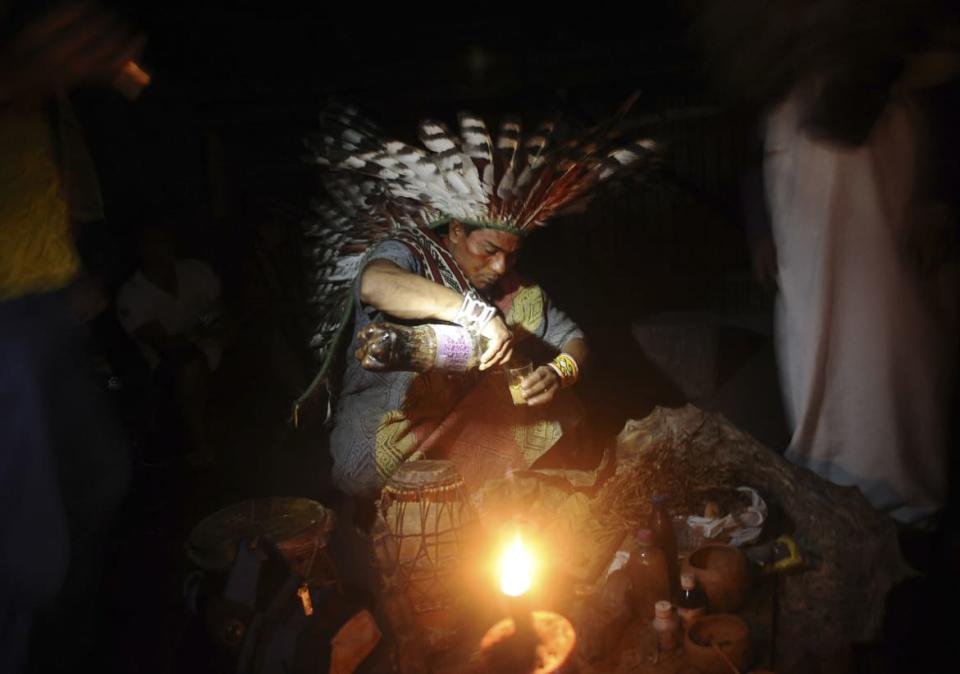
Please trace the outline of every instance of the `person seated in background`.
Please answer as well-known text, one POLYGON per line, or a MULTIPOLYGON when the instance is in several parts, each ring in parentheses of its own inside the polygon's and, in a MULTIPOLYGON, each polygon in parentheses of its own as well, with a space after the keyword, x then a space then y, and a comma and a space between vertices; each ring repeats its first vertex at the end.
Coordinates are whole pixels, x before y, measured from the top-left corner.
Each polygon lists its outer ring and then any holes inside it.
POLYGON ((113 301, 100 272, 85 268, 68 290, 68 300, 80 329, 81 337, 91 356, 89 369, 99 388, 107 392, 114 403, 136 463, 141 466, 146 459, 142 442, 150 413, 149 406, 151 373, 146 361, 136 343, 118 321, 113 301))
POLYGON ((118 317, 124 328, 136 341, 153 371, 160 390, 171 390, 175 393, 187 438, 187 459, 193 466, 212 462, 214 454, 207 435, 205 413, 208 400, 210 374, 219 367, 224 341, 223 317, 220 280, 209 265, 199 260, 177 257, 171 232, 157 226, 148 226, 141 233, 139 244, 140 266, 119 291, 116 304, 118 317))

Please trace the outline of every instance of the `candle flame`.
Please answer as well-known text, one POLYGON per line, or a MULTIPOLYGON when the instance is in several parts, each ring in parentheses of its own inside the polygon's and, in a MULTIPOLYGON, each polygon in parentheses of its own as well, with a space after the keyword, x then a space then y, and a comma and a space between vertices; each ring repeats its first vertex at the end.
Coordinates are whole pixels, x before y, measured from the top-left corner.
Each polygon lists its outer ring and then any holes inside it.
POLYGON ((518 533, 511 544, 506 549, 500 560, 500 588, 503 593, 512 597, 517 597, 528 591, 531 585, 534 562, 532 556, 523 543, 518 533))

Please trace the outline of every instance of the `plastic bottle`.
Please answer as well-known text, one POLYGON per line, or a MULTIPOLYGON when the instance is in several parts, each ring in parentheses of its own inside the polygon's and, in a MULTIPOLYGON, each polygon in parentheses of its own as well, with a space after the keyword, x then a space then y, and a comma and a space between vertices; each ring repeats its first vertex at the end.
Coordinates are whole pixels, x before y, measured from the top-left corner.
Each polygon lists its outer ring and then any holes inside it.
POLYGON ((658 641, 658 646, 660 651, 668 651, 676 649, 680 643, 679 622, 674 614, 673 605, 668 601, 662 600, 655 603, 655 616, 653 622, 653 626, 657 633, 658 641))
POLYGON ((683 573, 681 577, 681 589, 677 604, 677 612, 685 630, 688 630, 693 622, 706 614, 706 595, 696 581, 696 576, 691 573, 683 573))
POLYGON ((663 552, 667 565, 671 600, 679 590, 679 568, 677 554, 677 544, 671 516, 666 506, 666 496, 662 494, 656 494, 651 498, 653 507, 650 520, 650 528, 653 533, 654 542, 663 552))
POLYGON ((654 609, 657 601, 670 599, 669 580, 667 565, 662 551, 654 545, 652 532, 648 529, 640 529, 637 534, 637 542, 627 566, 627 572, 631 581, 631 601, 634 613, 638 617, 649 620, 653 618, 655 613, 654 609))
POLYGON ((464 372, 476 369, 479 365, 481 355, 486 345, 484 338, 460 326, 441 324, 429 324, 414 326, 407 326, 384 322, 368 324, 358 335, 358 346, 355 355, 365 369, 376 371, 406 371, 423 372, 431 370, 446 372, 464 372))

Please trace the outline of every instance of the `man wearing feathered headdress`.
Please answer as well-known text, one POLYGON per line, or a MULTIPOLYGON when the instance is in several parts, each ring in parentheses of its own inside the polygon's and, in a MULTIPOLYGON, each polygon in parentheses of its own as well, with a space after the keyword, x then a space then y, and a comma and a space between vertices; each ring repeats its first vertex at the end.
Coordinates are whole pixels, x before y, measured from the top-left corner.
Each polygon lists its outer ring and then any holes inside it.
POLYGON ((424 121, 419 133, 426 150, 383 138, 380 131, 348 109, 335 109, 321 119, 326 130, 310 142, 318 162, 330 169, 324 185, 334 204, 318 208, 320 219, 307 234, 316 237, 319 324, 314 342, 325 363, 318 382, 326 379, 335 355, 346 354, 342 383, 337 391, 330 442, 334 480, 341 490, 357 496, 376 497, 386 478, 404 461, 426 458, 451 458, 472 487, 511 468, 527 468, 559 443, 575 416, 559 391, 575 384, 589 353, 582 331, 537 287, 512 271, 525 236, 557 213, 586 200, 597 184, 627 169, 644 165, 653 147, 648 140, 626 144, 614 134, 611 122, 582 139, 551 146, 552 124, 544 124, 524 140, 518 121, 504 120, 494 142, 481 118, 462 113, 458 137, 439 122, 424 121), (386 320, 404 323, 453 323, 486 338, 478 370, 455 375, 434 370, 421 373, 369 371, 354 356, 370 323, 386 320), (501 404, 504 382, 484 372, 507 363, 515 351, 534 361, 534 370, 523 382, 524 407, 501 404), (345 300, 350 305, 344 320, 332 320, 345 300))

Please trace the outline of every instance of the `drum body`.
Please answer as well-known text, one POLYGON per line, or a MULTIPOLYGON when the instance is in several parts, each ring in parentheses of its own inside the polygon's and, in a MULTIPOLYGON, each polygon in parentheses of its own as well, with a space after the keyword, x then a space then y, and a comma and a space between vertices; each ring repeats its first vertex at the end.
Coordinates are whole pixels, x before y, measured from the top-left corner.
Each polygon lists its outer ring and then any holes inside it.
POLYGON ((467 563, 478 541, 479 522, 467 495, 463 480, 452 463, 447 461, 416 461, 403 464, 384 486, 379 503, 380 526, 375 536, 378 563, 388 601, 404 604, 404 611, 394 611, 391 620, 398 631, 408 633, 415 632, 419 641, 429 651, 440 651, 455 645, 461 635, 465 617, 463 604, 469 599, 467 563))

